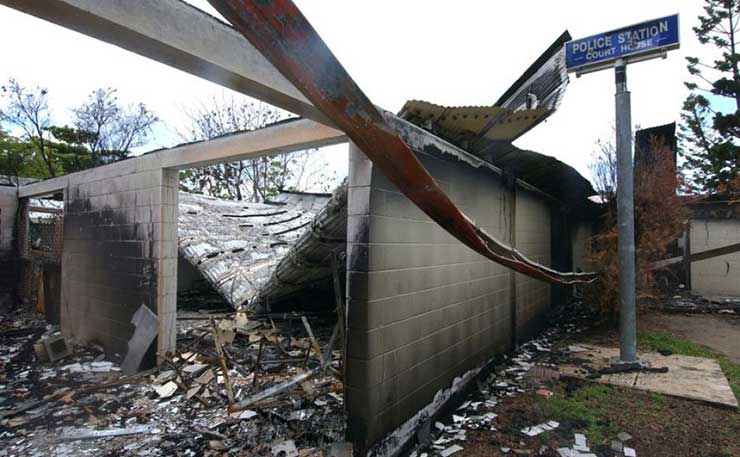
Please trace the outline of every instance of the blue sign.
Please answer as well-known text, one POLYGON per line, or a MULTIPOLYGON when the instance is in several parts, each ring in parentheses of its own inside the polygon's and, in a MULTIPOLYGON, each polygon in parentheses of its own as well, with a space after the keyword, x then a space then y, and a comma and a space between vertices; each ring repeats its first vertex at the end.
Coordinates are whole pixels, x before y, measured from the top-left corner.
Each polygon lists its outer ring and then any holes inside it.
POLYGON ((612 67, 614 61, 621 58, 628 62, 633 62, 659 56, 665 51, 679 48, 679 20, 678 15, 672 15, 581 39, 569 41, 565 44, 566 64, 568 71, 595 71, 600 69, 612 67))

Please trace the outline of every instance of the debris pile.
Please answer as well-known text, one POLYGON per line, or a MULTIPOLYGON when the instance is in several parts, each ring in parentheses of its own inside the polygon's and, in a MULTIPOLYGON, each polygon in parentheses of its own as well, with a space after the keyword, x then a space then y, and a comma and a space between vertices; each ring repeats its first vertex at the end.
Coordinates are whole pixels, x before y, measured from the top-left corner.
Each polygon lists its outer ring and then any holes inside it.
POLYGON ((116 361, 108 360, 102 350, 72 347, 69 355, 55 362, 39 362, 33 348, 44 332, 54 332, 41 322, 16 316, 15 323, 7 318, 0 323, 0 367, 0 446, 8 456, 61 455, 191 455, 253 454, 294 456, 308 455, 343 444, 345 423, 341 376, 341 352, 333 348, 337 332, 332 319, 314 318, 313 329, 305 315, 284 315, 282 320, 255 321, 240 312, 216 317, 208 314, 191 315, 178 322, 178 353, 160 355, 162 362, 158 369, 126 376, 116 361), (20 330, 34 327, 35 332, 20 330))
MULTIPOLYGON (((495 434, 503 431, 497 425, 497 406, 506 399, 530 391, 546 398, 553 394, 546 388, 548 383, 559 379, 558 366, 565 361, 572 360, 579 350, 578 346, 572 346, 573 351, 555 349, 555 344, 567 337, 583 332, 588 327, 583 323, 590 321, 593 316, 576 304, 558 310, 558 314, 551 316, 552 326, 535 338, 521 345, 518 351, 510 357, 502 356, 501 363, 495 365, 489 376, 478 382, 477 388, 450 417, 435 420, 429 439, 425 441, 423 432, 417 434, 417 446, 411 453, 411 457, 420 457, 447 456, 464 451, 467 430, 488 430, 495 434)), ((557 421, 549 419, 539 423, 523 425, 515 430, 506 430, 518 434, 521 439, 520 443, 524 448, 528 440, 543 433, 558 429, 562 425, 557 421)), ((531 455, 525 450, 502 446, 501 453, 515 455, 531 455)), ((555 449, 542 449, 537 455, 557 455, 555 449)))
POLYGON ((722 296, 706 296, 698 295, 688 292, 673 296, 665 301, 662 305, 663 311, 671 313, 697 313, 701 314, 705 313, 710 314, 714 313, 719 314, 735 316, 740 316, 740 299, 736 297, 722 296))

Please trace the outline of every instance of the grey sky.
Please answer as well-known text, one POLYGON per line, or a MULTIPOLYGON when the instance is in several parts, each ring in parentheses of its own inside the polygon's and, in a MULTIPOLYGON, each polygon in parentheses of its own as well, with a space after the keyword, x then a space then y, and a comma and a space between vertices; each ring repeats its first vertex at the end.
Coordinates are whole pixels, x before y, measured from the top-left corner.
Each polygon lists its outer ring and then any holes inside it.
MULTIPOLYGON (((567 27, 575 38, 662 16, 680 12, 682 48, 669 54, 668 59, 635 64, 628 68, 629 85, 633 95, 633 123, 648 126, 677 121, 686 91, 682 82, 687 79, 684 56, 704 53, 691 31, 703 2, 696 0, 623 0, 617 3, 600 0, 524 1, 459 0, 454 2, 422 0, 300 0, 296 2, 359 85, 375 103, 396 112, 408 98, 449 105, 491 105, 534 59, 567 27)), ((188 121, 183 111, 213 96, 229 96, 230 92, 213 84, 123 50, 0 6, 0 42, 3 50, 0 81, 15 77, 26 85, 43 85, 49 89, 56 122, 64 123, 69 117, 68 108, 80 103, 95 87, 118 87, 123 102, 143 101, 164 120, 148 149, 176 144, 182 140, 177 134, 188 121)), ((610 138, 613 121, 613 72, 605 71, 572 79, 559 112, 516 142, 518 146, 558 157, 586 175, 596 140, 610 138)), ((339 174, 346 173, 346 147, 335 147, 322 152, 339 174)), ((206 0, 188 0, 192 4, 213 12, 206 0)))

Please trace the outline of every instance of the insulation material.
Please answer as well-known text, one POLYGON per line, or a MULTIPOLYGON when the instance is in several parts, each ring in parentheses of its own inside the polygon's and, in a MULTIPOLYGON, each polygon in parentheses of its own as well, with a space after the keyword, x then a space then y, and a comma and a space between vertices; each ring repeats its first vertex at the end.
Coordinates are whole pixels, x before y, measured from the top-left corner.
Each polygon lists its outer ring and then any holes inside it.
POLYGON ((478 106, 446 107, 419 100, 412 100, 407 102, 398 115, 406 120, 434 132, 465 149, 471 149, 483 139, 510 142, 514 140, 551 114, 551 110, 542 108, 514 111, 498 106, 478 106))
POLYGON ((500 143, 509 144, 551 115, 559 105, 569 81, 565 61, 563 46, 571 37, 566 31, 525 71, 499 99, 494 105, 485 106, 446 107, 423 101, 413 100, 407 102, 399 113, 400 117, 440 136, 456 145, 473 153, 481 153, 485 150, 490 150, 491 143, 500 143))

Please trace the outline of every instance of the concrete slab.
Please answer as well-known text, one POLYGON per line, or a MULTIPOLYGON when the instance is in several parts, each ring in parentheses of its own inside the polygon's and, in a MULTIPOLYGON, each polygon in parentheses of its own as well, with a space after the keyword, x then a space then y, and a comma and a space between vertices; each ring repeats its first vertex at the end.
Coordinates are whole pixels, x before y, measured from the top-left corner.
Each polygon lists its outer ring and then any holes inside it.
MULTIPOLYGON (((715 360, 704 358, 679 355, 663 356, 656 353, 639 353, 640 359, 654 368, 668 367, 668 373, 654 373, 648 372, 612 374, 589 380, 601 383, 632 388, 700 401, 726 407, 738 408, 738 403, 728 382, 719 365, 715 360)), ((575 354, 577 358, 582 359, 582 365, 586 365, 595 371, 608 366, 610 357, 619 355, 619 349, 583 345, 589 350, 575 354)), ((561 376, 588 379, 589 371, 577 364, 567 364, 560 367, 561 376)))

